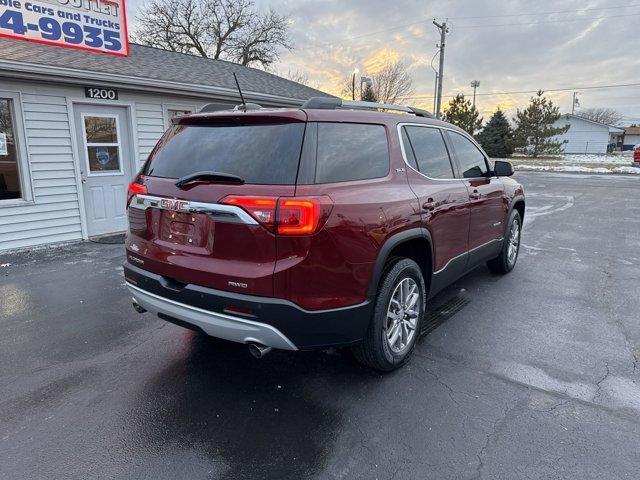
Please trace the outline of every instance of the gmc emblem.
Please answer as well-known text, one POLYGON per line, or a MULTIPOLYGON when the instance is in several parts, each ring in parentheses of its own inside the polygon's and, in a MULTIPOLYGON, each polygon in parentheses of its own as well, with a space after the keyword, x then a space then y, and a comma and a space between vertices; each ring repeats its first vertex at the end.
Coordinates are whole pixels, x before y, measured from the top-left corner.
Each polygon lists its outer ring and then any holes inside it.
POLYGON ((188 210, 189 202, 187 201, 172 199, 161 199, 160 204, 161 208, 168 210, 183 211, 188 210))

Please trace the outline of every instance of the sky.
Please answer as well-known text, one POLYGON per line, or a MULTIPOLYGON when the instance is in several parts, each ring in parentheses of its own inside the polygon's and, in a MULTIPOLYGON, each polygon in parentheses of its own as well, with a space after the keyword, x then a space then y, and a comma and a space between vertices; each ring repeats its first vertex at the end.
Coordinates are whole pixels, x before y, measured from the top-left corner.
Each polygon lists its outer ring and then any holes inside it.
MULTIPOLYGON (((471 80, 480 80, 476 105, 486 120, 499 106, 513 117, 517 108, 525 107, 534 90, 543 89, 564 114, 571 111, 572 95, 576 90, 581 108, 611 107, 623 114, 625 124, 640 123, 640 0, 583 1, 463 0, 446 2, 426 0, 256 0, 257 7, 264 12, 270 8, 289 17, 293 50, 283 52, 274 70, 279 73, 302 72, 309 78, 310 85, 331 93, 339 94, 345 79, 358 69, 358 75, 372 73, 387 61, 399 59, 408 64, 413 80, 414 91, 407 103, 431 110, 433 106, 434 72, 430 64, 437 49, 439 34, 431 20, 448 20, 450 32, 446 40, 443 92, 445 105, 456 93, 472 94, 471 80), (625 84, 639 85, 615 88, 585 88, 625 84)), ((130 26, 135 23, 135 18, 144 0, 128 0, 127 7, 130 26)))

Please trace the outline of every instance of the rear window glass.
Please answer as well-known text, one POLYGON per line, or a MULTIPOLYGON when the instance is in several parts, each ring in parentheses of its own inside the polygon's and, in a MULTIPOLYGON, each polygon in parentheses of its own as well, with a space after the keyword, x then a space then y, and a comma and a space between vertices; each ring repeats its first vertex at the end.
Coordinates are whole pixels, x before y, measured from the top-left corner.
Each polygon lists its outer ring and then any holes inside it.
POLYGON ((152 176, 171 178, 180 178, 189 174, 201 171, 213 171, 235 175, 244 179, 247 184, 295 184, 305 125, 304 123, 287 123, 282 124, 238 125, 176 125, 162 138, 147 162, 143 174, 152 176))
POLYGON ((389 158, 386 131, 383 125, 337 123, 319 123, 317 138, 317 159, 315 179, 316 183, 329 183, 377 178, 387 176, 389 169, 389 158))

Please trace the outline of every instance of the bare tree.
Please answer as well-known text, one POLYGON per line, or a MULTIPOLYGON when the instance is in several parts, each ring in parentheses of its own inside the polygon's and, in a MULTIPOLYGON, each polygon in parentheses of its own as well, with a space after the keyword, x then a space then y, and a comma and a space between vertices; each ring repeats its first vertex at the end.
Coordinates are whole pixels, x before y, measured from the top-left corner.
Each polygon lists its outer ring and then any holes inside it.
POLYGON ((405 64, 401 61, 396 61, 385 64, 379 71, 372 75, 372 87, 373 93, 378 102, 385 103, 404 103, 413 92, 412 79, 405 64))
POLYGON ((245 65, 257 65, 267 68, 278 59, 280 48, 291 48, 288 37, 288 18, 271 11, 263 15, 257 11, 252 0, 153 0, 143 6, 137 18, 138 26, 132 36, 133 40, 139 43, 182 53, 194 54, 209 58, 230 60, 245 65))
POLYGON ((309 76, 306 72, 299 70, 288 70, 286 73, 282 74, 279 73, 278 75, 294 82, 309 86, 310 82, 309 76))
MULTIPOLYGON (((382 103, 405 103, 413 91, 412 78, 405 64, 401 61, 395 61, 384 64, 376 73, 369 74, 372 81, 371 88, 367 87, 361 94, 360 87, 360 77, 356 76, 355 87, 355 99, 364 98, 382 103)), ((352 75, 345 79, 341 92, 342 96, 346 98, 351 98, 352 94, 352 75)))
POLYGON ((581 109, 577 114, 577 115, 587 119, 608 125, 616 126, 620 124, 623 119, 623 115, 616 110, 612 108, 589 108, 585 109, 581 109))
POLYGON ((249 65, 254 63, 258 63, 267 68, 279 58, 277 47, 283 47, 290 50, 292 47, 289 41, 287 31, 289 22, 287 17, 281 16, 271 9, 266 15, 256 18, 255 22, 250 22, 246 27, 241 30, 233 42, 234 59, 239 63, 243 65, 249 65))

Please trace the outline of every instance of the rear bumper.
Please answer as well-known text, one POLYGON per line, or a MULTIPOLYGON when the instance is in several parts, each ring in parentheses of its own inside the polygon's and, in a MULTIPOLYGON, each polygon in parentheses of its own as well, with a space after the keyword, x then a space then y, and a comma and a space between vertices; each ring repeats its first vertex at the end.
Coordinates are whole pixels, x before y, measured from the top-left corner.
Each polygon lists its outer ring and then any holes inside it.
POLYGON ((297 350, 296 346, 280 331, 269 325, 219 313, 209 311, 164 298, 141 289, 127 282, 127 287, 132 294, 134 301, 148 311, 157 314, 180 320, 198 328, 209 335, 228 340, 243 343, 256 342, 270 347, 288 350, 297 350))
POLYGON ((352 344, 362 339, 368 327, 371 314, 371 305, 368 301, 358 305, 337 309, 317 311, 308 311, 286 300, 232 293, 189 284, 178 289, 161 276, 125 263, 124 268, 127 287, 138 304, 147 310, 169 321, 176 320, 180 323, 197 328, 212 336, 242 343, 255 342, 271 347, 288 350, 309 349, 352 344), (236 313, 236 308, 248 313, 236 313))

